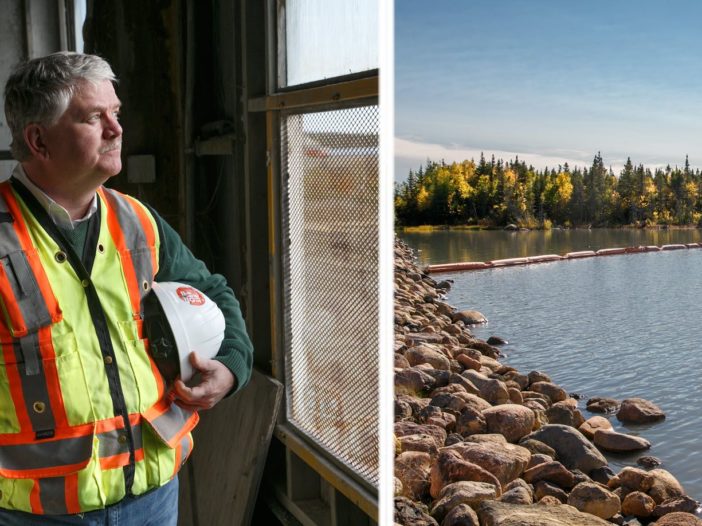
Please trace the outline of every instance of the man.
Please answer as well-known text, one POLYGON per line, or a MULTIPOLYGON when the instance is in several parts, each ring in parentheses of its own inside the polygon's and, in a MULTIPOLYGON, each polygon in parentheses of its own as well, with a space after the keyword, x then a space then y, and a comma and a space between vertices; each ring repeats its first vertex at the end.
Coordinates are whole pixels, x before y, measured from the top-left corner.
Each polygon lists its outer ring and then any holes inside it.
POLYGON ((19 162, 11 179, 0 186, 0 524, 176 525, 177 519, 177 473, 192 449, 191 430, 197 423, 197 410, 211 408, 226 395, 246 385, 252 368, 252 349, 236 299, 222 276, 211 273, 184 245, 174 230, 147 205, 101 185, 121 171, 120 101, 114 91, 115 76, 107 62, 96 56, 60 52, 17 65, 5 88, 5 113, 12 135, 12 153, 19 162), (200 372, 200 383, 189 387, 179 380, 167 386, 146 352, 141 302, 153 282, 179 281, 201 290, 217 303, 226 318, 225 337, 217 357, 210 361, 191 354, 192 367, 200 372))

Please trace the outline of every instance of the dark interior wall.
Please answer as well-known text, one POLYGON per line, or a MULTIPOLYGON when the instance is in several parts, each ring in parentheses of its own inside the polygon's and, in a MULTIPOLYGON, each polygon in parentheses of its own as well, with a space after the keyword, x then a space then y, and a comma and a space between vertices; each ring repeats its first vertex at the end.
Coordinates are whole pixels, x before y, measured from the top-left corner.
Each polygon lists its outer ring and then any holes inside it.
POLYGON ((119 80, 116 90, 123 104, 121 120, 124 129, 123 150, 124 169, 121 175, 111 181, 110 185, 140 198, 154 206, 165 219, 183 235, 187 233, 186 216, 186 199, 184 192, 185 159, 183 144, 183 36, 182 25, 183 15, 180 1, 132 1, 116 2, 101 0, 89 1, 87 18, 84 30, 86 52, 98 54, 110 62, 119 80), (126 159, 132 155, 154 155, 156 178, 154 183, 130 183, 126 159))

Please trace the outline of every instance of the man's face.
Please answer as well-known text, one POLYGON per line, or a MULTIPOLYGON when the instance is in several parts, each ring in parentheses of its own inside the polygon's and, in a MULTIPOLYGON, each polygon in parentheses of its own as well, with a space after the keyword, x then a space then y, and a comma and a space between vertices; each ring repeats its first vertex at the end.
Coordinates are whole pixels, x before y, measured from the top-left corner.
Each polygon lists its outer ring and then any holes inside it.
POLYGON ((121 104, 110 81, 106 80, 96 85, 86 82, 82 83, 76 91, 67 109, 56 123, 46 128, 43 137, 48 153, 47 167, 58 177, 67 184, 73 184, 81 187, 98 186, 121 171, 121 153, 122 129, 118 121, 119 108, 121 104))

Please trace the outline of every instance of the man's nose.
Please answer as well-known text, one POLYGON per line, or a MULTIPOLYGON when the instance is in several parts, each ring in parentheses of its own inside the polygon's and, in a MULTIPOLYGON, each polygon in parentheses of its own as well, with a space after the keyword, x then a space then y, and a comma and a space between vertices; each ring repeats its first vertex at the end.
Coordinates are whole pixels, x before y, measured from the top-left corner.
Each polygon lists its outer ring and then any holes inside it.
POLYGON ((106 125, 105 123, 104 132, 105 136, 109 138, 113 138, 118 137, 122 135, 122 128, 116 116, 108 114, 105 119, 106 125))

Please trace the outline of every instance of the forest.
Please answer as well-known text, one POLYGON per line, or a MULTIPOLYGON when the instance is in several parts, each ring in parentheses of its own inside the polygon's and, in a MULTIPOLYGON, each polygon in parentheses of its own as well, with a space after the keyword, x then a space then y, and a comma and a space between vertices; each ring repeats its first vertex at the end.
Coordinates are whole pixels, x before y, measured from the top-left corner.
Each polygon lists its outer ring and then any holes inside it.
POLYGON ((478 225, 484 227, 503 227, 509 225, 528 228, 577 227, 595 227, 677 225, 702 226, 702 175, 699 169, 691 170, 687 155, 683 167, 648 168, 640 164, 634 165, 629 157, 618 175, 604 165, 599 151, 590 167, 569 167, 567 163, 556 168, 537 170, 517 158, 507 161, 481 158, 477 163, 473 160, 449 163, 428 161, 416 171, 410 171, 406 180, 395 184, 395 216, 397 226, 438 225, 478 225))

